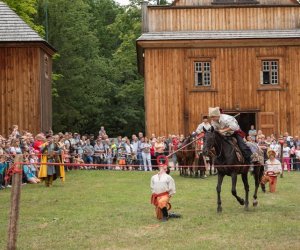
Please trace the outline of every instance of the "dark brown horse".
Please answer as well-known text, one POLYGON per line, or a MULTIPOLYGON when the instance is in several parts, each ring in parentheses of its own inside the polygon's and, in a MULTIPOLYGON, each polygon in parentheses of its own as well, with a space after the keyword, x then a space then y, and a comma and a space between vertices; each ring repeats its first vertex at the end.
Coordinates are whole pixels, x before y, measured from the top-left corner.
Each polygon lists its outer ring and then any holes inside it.
MULTIPOLYGON (((206 155, 210 154, 214 148, 215 154, 215 161, 216 167, 218 171, 218 183, 216 188, 218 196, 217 207, 217 211, 220 212, 222 211, 221 198, 221 188, 224 176, 226 175, 231 176, 232 182, 232 187, 231 191, 233 195, 241 205, 245 205, 245 210, 248 210, 249 200, 249 194, 248 173, 250 166, 248 165, 242 166, 238 166, 245 164, 239 160, 231 143, 228 142, 228 139, 212 128, 211 131, 206 131, 204 138, 203 154, 206 155), (237 175, 241 174, 244 186, 245 192, 245 199, 238 196, 236 191, 237 175)), ((259 165, 254 167, 253 173, 255 180, 255 190, 254 197, 253 206, 257 206, 257 192, 262 174, 263 174, 263 165, 259 165)))
POLYGON ((194 173, 193 166, 195 159, 196 154, 195 149, 196 147, 195 142, 191 142, 196 139, 191 135, 190 135, 180 144, 179 145, 179 149, 182 148, 182 149, 177 151, 176 154, 179 165, 179 169, 181 177, 182 176, 187 176, 188 174, 188 169, 191 177, 194 173), (187 169, 187 166, 191 166, 189 167, 187 169))

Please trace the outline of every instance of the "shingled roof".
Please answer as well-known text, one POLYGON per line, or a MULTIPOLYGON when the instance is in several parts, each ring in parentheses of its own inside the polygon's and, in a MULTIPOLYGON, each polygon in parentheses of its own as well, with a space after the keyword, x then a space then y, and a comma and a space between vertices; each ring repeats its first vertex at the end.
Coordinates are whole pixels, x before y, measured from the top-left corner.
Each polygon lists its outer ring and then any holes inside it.
POLYGON ((300 29, 295 30, 233 30, 219 31, 221 30, 213 31, 195 31, 187 32, 183 31, 167 32, 155 32, 143 33, 136 41, 152 41, 175 40, 211 40, 244 39, 257 39, 288 38, 300 38, 300 29))
POLYGON ((12 10, 4 3, 0 1, 0 42, 41 42, 45 43, 47 42, 43 39, 30 27, 12 10))

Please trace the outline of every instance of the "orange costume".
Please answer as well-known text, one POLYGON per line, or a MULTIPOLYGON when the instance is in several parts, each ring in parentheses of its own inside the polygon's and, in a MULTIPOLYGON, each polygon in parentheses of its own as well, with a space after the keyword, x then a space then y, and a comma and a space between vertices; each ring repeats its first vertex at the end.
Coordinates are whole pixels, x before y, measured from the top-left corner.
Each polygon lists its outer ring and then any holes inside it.
POLYGON ((165 221, 168 217, 168 211, 171 207, 170 202, 169 204, 170 198, 171 196, 176 193, 175 183, 173 178, 169 175, 163 172, 164 173, 159 173, 151 177, 151 192, 152 190, 151 202, 155 207, 156 215, 158 220, 165 219, 165 221))
POLYGON ((266 170, 265 174, 262 178, 261 183, 266 184, 268 181, 269 183, 269 191, 273 193, 274 192, 276 191, 277 177, 277 175, 281 173, 282 169, 281 168, 281 162, 276 159, 275 158, 276 152, 273 150, 269 150, 267 153, 270 159, 270 154, 271 156, 272 154, 272 159, 267 160, 266 163, 267 170, 266 170))

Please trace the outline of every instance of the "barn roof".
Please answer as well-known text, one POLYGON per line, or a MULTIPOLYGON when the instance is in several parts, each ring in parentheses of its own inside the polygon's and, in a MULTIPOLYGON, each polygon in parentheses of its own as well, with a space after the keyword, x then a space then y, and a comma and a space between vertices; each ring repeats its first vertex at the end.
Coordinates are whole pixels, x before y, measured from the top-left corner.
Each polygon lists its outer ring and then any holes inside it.
POLYGON ((1 43, 6 42, 38 42, 46 44, 49 47, 54 51, 56 50, 48 44, 44 39, 40 37, 38 33, 35 31, 28 25, 11 9, 4 3, 0 0, 0 41, 1 43))
POLYGON ((300 38, 300 29, 295 29, 293 30, 240 30, 222 31, 218 30, 212 31, 185 31, 163 32, 154 32, 144 33, 139 37, 137 41, 152 41, 175 40, 218 40, 241 39, 247 39, 251 38, 256 39, 287 38, 300 38))

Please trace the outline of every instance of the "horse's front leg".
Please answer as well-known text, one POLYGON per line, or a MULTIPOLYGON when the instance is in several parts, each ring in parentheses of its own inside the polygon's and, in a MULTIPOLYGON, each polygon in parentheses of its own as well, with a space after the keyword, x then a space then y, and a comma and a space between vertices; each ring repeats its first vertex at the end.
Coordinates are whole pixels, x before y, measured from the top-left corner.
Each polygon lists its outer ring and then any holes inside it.
POLYGON ((242 178, 244 186, 245 192, 245 210, 248 211, 249 207, 249 189, 248 176, 248 172, 242 174, 242 178))
POLYGON ((237 195, 236 187, 237 181, 237 172, 236 174, 235 172, 231 174, 232 184, 232 191, 231 189, 232 194, 237 200, 240 204, 240 205, 244 205, 245 203, 244 204, 244 199, 243 199, 237 195))
POLYGON ((217 205, 217 211, 218 213, 222 212, 221 197, 221 189, 224 176, 223 174, 218 173, 218 183, 216 189, 218 197, 217 203, 218 207, 217 205))

